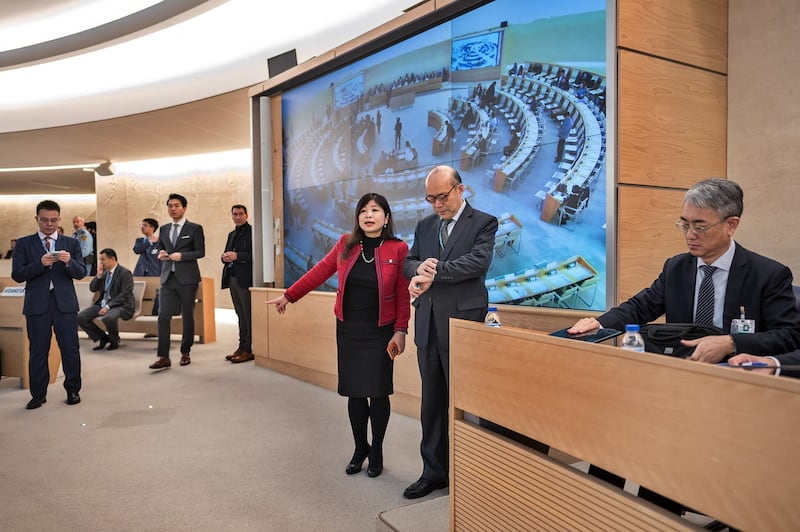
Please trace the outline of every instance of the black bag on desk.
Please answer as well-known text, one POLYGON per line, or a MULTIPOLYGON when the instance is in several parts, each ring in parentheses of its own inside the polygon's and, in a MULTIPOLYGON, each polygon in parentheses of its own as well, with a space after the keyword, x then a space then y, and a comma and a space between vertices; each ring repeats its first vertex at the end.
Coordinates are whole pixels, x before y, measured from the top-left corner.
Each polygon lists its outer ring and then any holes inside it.
POLYGON ((713 335, 725 335, 729 333, 715 326, 690 323, 652 323, 641 327, 641 334, 645 343, 645 351, 648 352, 683 358, 690 356, 695 348, 682 345, 680 340, 692 340, 713 335))

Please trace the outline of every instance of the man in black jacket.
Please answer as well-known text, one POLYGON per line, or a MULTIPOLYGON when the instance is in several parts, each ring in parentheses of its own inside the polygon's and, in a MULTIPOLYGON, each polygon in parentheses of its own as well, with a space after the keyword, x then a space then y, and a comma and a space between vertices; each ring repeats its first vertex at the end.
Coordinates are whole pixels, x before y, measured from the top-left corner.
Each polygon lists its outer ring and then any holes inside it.
POLYGON ((223 263, 222 288, 229 288, 239 324, 239 345, 236 351, 224 357, 234 363, 240 363, 254 359, 252 351, 251 307, 251 299, 249 288, 253 286, 252 263, 252 226, 247 222, 248 214, 245 205, 236 204, 231 209, 231 216, 236 228, 229 233, 224 252, 220 257, 223 263))

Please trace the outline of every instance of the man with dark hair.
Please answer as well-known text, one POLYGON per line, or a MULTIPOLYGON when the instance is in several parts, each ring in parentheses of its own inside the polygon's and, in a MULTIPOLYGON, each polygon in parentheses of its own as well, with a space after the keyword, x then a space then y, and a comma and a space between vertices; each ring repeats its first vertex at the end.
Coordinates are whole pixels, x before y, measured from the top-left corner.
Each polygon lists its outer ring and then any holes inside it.
POLYGON ((238 204, 231 207, 231 216, 235 226, 234 230, 229 233, 221 259, 223 263, 222 288, 229 288, 231 296, 238 319, 239 331, 239 344, 237 349, 225 358, 233 363, 240 363, 255 359, 252 350, 251 307, 251 299, 249 288, 253 285, 252 262, 252 226, 247 222, 248 216, 245 205, 238 204))
POLYGON ((201 278, 197 260, 205 256, 205 247, 203 227, 185 219, 187 200, 183 195, 173 193, 169 195, 167 202, 168 213, 173 222, 161 226, 158 244, 158 258, 163 262, 160 276, 161 282, 158 322, 158 359, 149 367, 153 369, 170 368, 169 347, 172 315, 177 313, 179 305, 183 328, 180 350, 181 354, 180 366, 191 364, 190 352, 194 339, 194 315, 195 299, 201 278))
POLYGON ((420 478, 405 490, 404 498, 415 499, 448 486, 449 322, 450 317, 483 322, 488 306, 488 294, 484 283, 486 274, 491 264, 498 222, 496 217, 473 208, 463 197, 464 185, 458 172, 450 166, 437 166, 427 175, 425 183, 426 201, 431 204, 435 212, 417 223, 413 245, 403 265, 403 274, 410 280, 409 289, 415 308, 415 340, 422 383, 422 403, 421 408, 423 473, 420 478))
POLYGON ((113 249, 107 248, 100 251, 98 255, 98 271, 90 283, 90 291, 98 293, 98 299, 94 304, 80 311, 78 315, 78 324, 89 336, 91 340, 99 343, 92 350, 101 350, 106 349, 110 351, 118 349, 120 340, 118 321, 131 319, 135 310, 135 303, 133 291, 133 275, 128 269, 118 264, 117 255, 113 249), (103 331, 94 321, 97 316, 101 318, 107 332, 103 331))
POLYGON ((158 228, 159 224, 154 218, 144 218, 141 224, 141 232, 144 236, 136 239, 133 248, 133 252, 139 256, 133 272, 133 276, 160 276, 162 262, 158 258, 158 236, 155 232, 158 228))
MULTIPOLYGON (((160 227, 156 219, 150 218, 143 218, 140 229, 144 236, 136 239, 133 248, 134 253, 138 254, 139 256, 133 272, 134 276, 156 277, 160 276, 162 263, 158 258, 158 236, 155 231, 160 227)), ((153 303, 151 315, 158 316, 159 300, 159 292, 157 289, 153 303)), ((158 335, 147 333, 144 338, 154 337, 158 335)))
POLYGON ((46 402, 47 389, 50 377, 48 363, 52 335, 54 331, 61 351, 62 366, 65 374, 64 387, 67 393, 67 404, 73 405, 80 402, 81 372, 77 316, 79 305, 72 279, 82 279, 86 274, 79 242, 73 238, 56 234, 60 216, 60 206, 52 200, 44 200, 37 205, 35 218, 39 227, 37 233, 18 239, 12 259, 12 277, 17 283, 26 282, 23 310, 26 319, 29 344, 29 367, 31 400, 27 405, 27 409, 36 409, 46 402))

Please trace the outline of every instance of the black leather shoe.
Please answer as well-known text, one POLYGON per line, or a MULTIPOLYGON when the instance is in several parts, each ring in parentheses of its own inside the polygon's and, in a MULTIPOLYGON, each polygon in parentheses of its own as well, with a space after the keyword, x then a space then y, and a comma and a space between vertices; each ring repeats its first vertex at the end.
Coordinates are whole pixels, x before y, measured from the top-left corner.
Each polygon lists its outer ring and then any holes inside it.
POLYGON ((109 338, 107 336, 102 338, 101 338, 98 345, 92 348, 93 352, 94 351, 104 350, 109 342, 109 338))
POLYGON ((119 342, 113 342, 113 341, 108 345, 107 350, 110 351, 115 350, 119 348, 119 342))
POLYGON ((42 405, 43 404, 47 402, 46 397, 34 397, 26 404, 26 409, 35 409, 41 407, 42 405))
POLYGON ((362 451, 356 450, 350 462, 346 467, 345 473, 351 475, 358 473, 362 470, 363 463, 369 454, 369 448, 365 449, 367 450, 362 451))
POLYGON ((443 489, 448 487, 448 481, 433 482, 423 477, 405 489, 403 496, 408 499, 414 499, 423 497, 438 489, 443 489))
POLYGON ((68 392, 67 395, 66 404, 70 405, 74 405, 80 403, 81 399, 78 393, 79 392, 68 392))
POLYGON ((383 468, 382 466, 373 466, 371 463, 368 467, 367 472, 368 477, 373 478, 380 476, 382 472, 383 468))

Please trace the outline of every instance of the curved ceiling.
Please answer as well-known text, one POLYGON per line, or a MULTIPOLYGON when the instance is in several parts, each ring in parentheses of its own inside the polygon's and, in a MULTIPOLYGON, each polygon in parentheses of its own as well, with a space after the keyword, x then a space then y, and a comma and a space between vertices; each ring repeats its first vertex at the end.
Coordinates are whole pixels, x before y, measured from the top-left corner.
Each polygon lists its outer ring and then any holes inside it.
POLYGON ((411 0, 345 0, 337 3, 318 0, 293 0, 285 2, 258 0, 30 0, 21 2, 5 2, 0 13, 0 194, 83 193, 94 191, 94 174, 76 169, 57 171, 20 172, 12 169, 58 165, 95 165, 108 159, 118 162, 249 147, 249 102, 246 89, 267 79, 267 59, 294 48, 301 63, 396 17, 415 2, 411 0))
MULTIPOLYGON (((4 52, 0 56, 10 67, 0 67, 0 132, 36 129, 105 119, 153 110, 200 99, 253 85, 266 78, 266 59, 292 48, 297 48, 298 61, 304 61, 400 14, 402 2, 395 0, 349 0, 345 2, 325 2, 317 0, 293 0, 289 2, 266 2, 262 0, 170 0, 69 35, 65 35, 4 52), (32 59, 33 63, 19 64, 24 59, 32 59), (41 57, 44 52, 49 54, 47 61, 41 57)), ((0 17, 0 33, 4 26, 27 26, 29 35, 53 17, 79 17, 88 1, 62 0, 28 0, 27 5, 0 17)), ((99 9, 108 1, 88 0, 99 9)))

